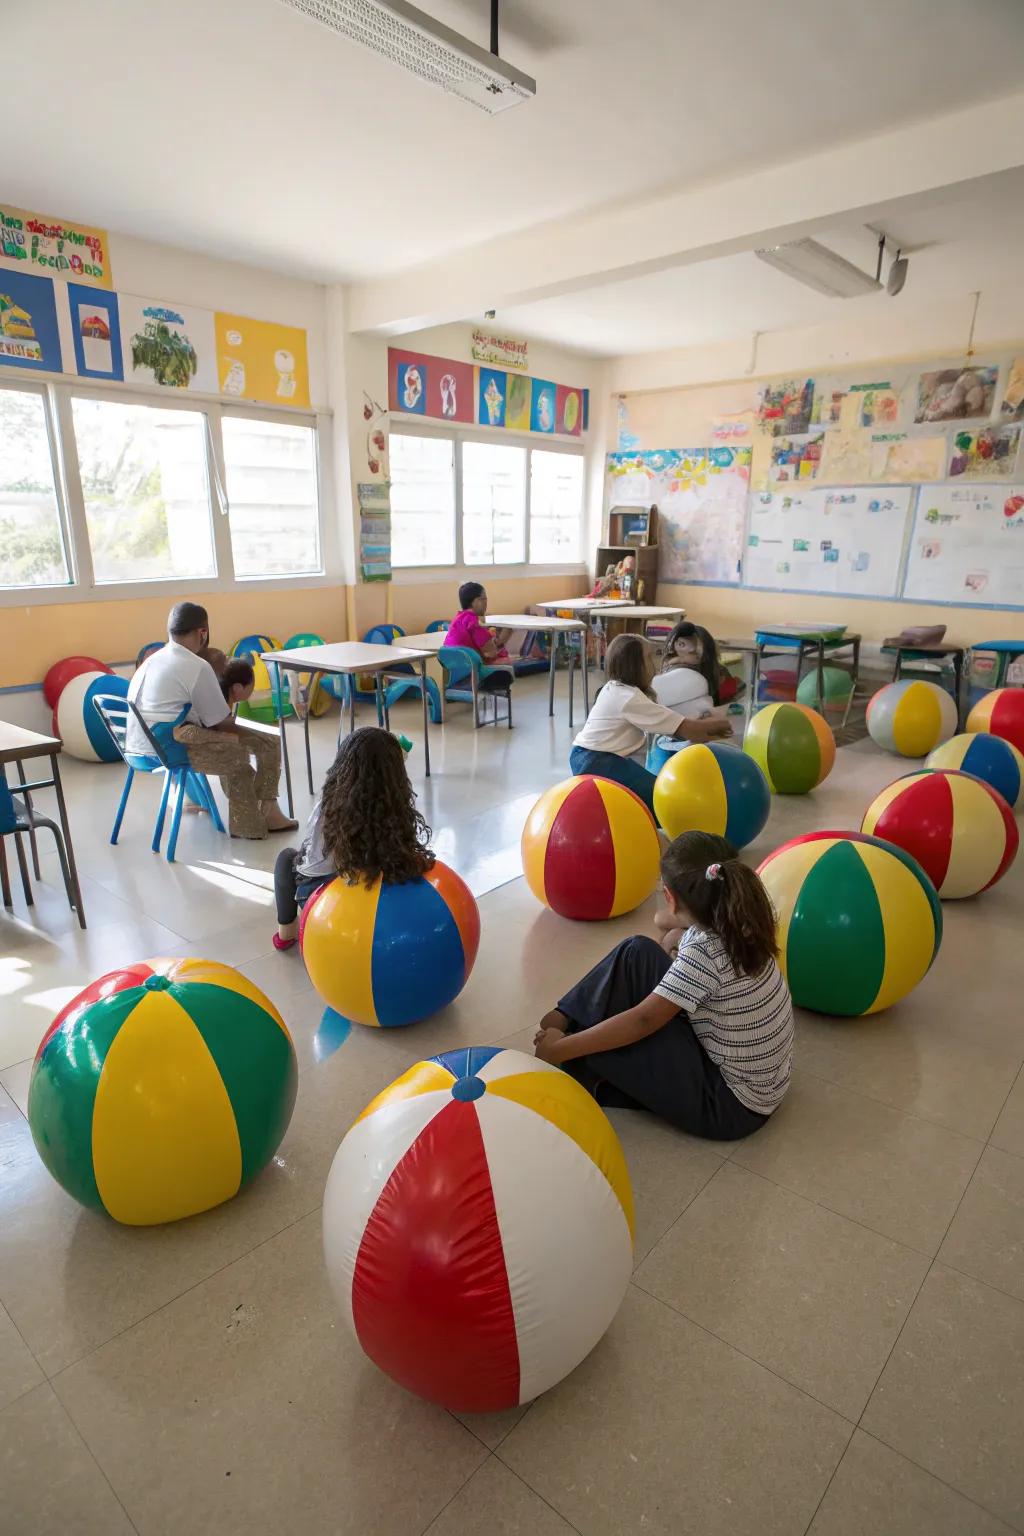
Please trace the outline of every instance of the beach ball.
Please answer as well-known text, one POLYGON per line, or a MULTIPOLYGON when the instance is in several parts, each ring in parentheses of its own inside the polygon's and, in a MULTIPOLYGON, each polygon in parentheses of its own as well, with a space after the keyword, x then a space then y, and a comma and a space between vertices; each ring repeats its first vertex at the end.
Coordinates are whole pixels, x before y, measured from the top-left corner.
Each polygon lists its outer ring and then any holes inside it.
POLYGON ((918 861, 943 900, 972 896, 996 883, 1006 873, 1018 850, 1018 829, 1009 805, 991 786, 965 772, 926 768, 899 778, 876 797, 865 813, 861 830, 896 844, 918 861))
POLYGON ((826 1014, 857 1016, 877 1012, 904 998, 928 972, 942 939, 942 911, 936 892, 920 865, 902 849, 873 836, 848 831, 816 831, 786 842, 763 862, 758 871, 777 914, 780 964, 796 1004, 826 1014))
POLYGON ((27 1115, 35 1145, 49 1172, 71 1197, 128 1225, 153 1225, 197 1214, 230 1199, 259 1173, 276 1151, 289 1124, 297 1087, 296 1058, 289 1031, 271 1001, 239 972, 218 962, 190 959, 158 959, 124 966, 92 983, 59 1013, 40 1043, 31 1074, 27 1115))
POLYGON ((113 695, 126 700, 129 684, 128 679, 105 672, 83 672, 72 678, 62 689, 54 713, 55 732, 61 739, 63 751, 76 758, 86 761, 119 762, 121 756, 93 702, 96 697, 113 695))
POLYGON ((370 1026, 390 1027, 411 1024, 443 1009, 460 994, 473 968, 480 939, 480 913, 470 889, 454 871, 439 861, 421 877, 402 884, 388 884, 379 876, 370 886, 337 878, 321 888, 305 905, 300 928, 301 950, 311 982, 328 1007, 342 1018, 370 1026))
POLYGON ((103 662, 87 656, 72 656, 59 661, 49 668, 43 680, 43 693, 48 705, 53 709, 56 705, 63 689, 71 679, 83 673, 97 673, 112 674, 112 669, 103 662))
POLYGON ((750 720, 742 748, 761 768, 772 792, 783 794, 801 794, 812 790, 826 778, 834 765, 835 743, 831 729, 816 711, 797 703, 776 703, 759 710, 750 720))
POLYGON ((966 723, 968 733, 988 732, 1009 742, 1024 754, 1024 688, 1000 688, 986 693, 971 710, 966 723))
POLYGON ((245 658, 251 662, 254 672, 254 690, 249 700, 240 702, 236 711, 238 718, 249 718, 264 722, 274 722, 279 716, 287 718, 294 714, 287 689, 287 674, 281 673, 281 695, 275 699, 276 682, 267 666, 260 658, 261 653, 282 649, 280 642, 267 635, 253 634, 244 637, 237 642, 230 652, 231 658, 245 658))
MULTIPOLYGON (((826 711, 844 712, 854 684, 851 674, 841 667, 827 666, 823 670, 823 703, 826 711)), ((818 697, 818 673, 816 667, 803 676, 796 691, 797 702, 812 708, 816 706, 818 697)))
POLYGON ((1010 742, 987 732, 960 734, 937 748, 928 757, 926 766, 930 768, 959 770, 982 780, 998 793, 1015 812, 1024 809, 1024 755, 1010 742))
POLYGON ((654 791, 655 810, 659 823, 671 839, 690 829, 723 836, 738 850, 755 839, 767 822, 772 798, 764 773, 753 759, 736 746, 713 742, 705 744, 693 743, 672 754, 657 775, 654 791))
POLYGON ((952 696, 937 684, 918 680, 902 680, 887 685, 876 692, 867 706, 866 723, 871 738, 885 750, 907 757, 924 757, 957 731, 957 709, 952 696))
POLYGON ((610 780, 592 776, 570 777, 546 791, 536 802, 527 819, 521 842, 524 874, 534 897, 563 917, 584 920, 606 919, 631 911, 651 894, 659 878, 660 846, 654 821, 644 802, 630 790, 610 780))
POLYGON ((455 1412, 497 1411, 526 1403, 552 1387, 577 1366, 602 1337, 620 1306, 632 1272, 633 1202, 626 1162, 615 1132, 594 1099, 570 1075, 516 1050, 476 1046, 418 1062, 374 1099, 344 1137, 330 1171, 323 1203, 324 1250, 329 1280, 342 1312, 365 1354, 391 1378, 422 1397, 455 1412))

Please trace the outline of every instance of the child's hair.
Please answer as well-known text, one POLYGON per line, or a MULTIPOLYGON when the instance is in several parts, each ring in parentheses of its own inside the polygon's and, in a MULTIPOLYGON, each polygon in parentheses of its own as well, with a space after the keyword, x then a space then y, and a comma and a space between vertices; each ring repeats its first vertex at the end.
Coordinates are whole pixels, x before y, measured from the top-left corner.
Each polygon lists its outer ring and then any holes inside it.
POLYGON ((757 874, 739 860, 731 844, 724 837, 691 830, 674 839, 661 858, 661 872, 664 883, 700 925, 718 935, 736 972, 757 976, 778 953, 775 917, 767 892, 757 874))
POLYGON ((708 691, 715 705, 720 704, 720 667, 716 641, 706 628, 685 620, 679 620, 667 640, 661 671, 671 670, 674 659, 675 646, 679 640, 696 640, 701 648, 700 659, 695 668, 704 678, 708 686, 708 691))
POLYGON ((486 591, 480 583, 473 581, 467 581, 460 586, 458 596, 461 610, 466 610, 486 591))
POLYGON ((435 856, 429 847, 431 830, 416 807, 414 791, 407 776, 402 748, 396 736, 377 727, 363 727, 346 736, 326 777, 321 798, 324 847, 340 875, 353 885, 364 881, 369 887, 380 875, 388 883, 400 884, 421 876, 434 865, 435 856))
POLYGON ((228 663, 228 658, 224 651, 219 648, 208 645, 198 654, 210 664, 219 681, 228 663))
POLYGON ((617 681, 627 686, 635 687, 652 698, 651 685, 654 673, 654 665, 651 651, 645 639, 638 635, 623 633, 615 637, 608 646, 605 658, 605 672, 607 681, 617 681))
POLYGON ((255 676, 252 664, 246 658, 236 658, 226 662, 223 669, 218 676, 218 680, 226 701, 231 702, 230 696, 232 688, 236 685, 246 689, 254 684, 255 676))

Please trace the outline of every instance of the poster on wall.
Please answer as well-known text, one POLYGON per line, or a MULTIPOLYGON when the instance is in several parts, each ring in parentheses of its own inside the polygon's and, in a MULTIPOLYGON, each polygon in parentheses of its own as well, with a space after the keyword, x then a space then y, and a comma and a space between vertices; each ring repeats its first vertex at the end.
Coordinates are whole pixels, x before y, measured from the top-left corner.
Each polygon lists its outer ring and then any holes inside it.
POLYGON ((508 384, 507 375, 500 371, 481 367, 478 371, 478 420, 481 425, 492 427, 504 427, 506 423, 506 409, 508 384))
POLYGON ((840 488, 765 492, 752 499, 743 578, 750 587, 880 597, 895 595, 906 519, 912 493, 909 489, 881 489, 851 486, 840 488))
POLYGON ((531 431, 542 433, 552 433, 556 432, 557 414, 557 394, 556 387, 552 382, 533 378, 531 382, 531 400, 530 427, 531 431))
POLYGON ((528 343, 508 336, 490 332, 477 327, 473 330, 471 342, 471 357, 478 363, 497 366, 514 371, 524 372, 528 371, 528 343))
POLYGON ((899 421, 900 405, 900 393, 887 382, 862 386, 854 386, 851 392, 857 394, 858 404, 858 424, 862 429, 879 430, 893 426, 899 421))
POLYGON ((120 381, 124 378, 118 299, 115 293, 72 283, 67 286, 75 360, 78 374, 85 377, 120 381))
POLYGON ((62 371, 62 356, 57 321, 54 286, 51 280, 24 272, 0 270, 0 363, 10 366, 58 373, 62 371))
POLYGON ((608 505, 659 507, 659 572, 664 581, 736 584, 740 577, 747 492, 749 488, 751 447, 714 446, 706 448, 661 450, 607 455, 608 505))
POLYGON ((1007 480, 1013 476, 1020 442, 1021 426, 999 424, 974 431, 965 430, 955 433, 948 473, 950 478, 1007 480))
POLYGON ((107 232, 101 229, 40 215, 4 204, 0 206, 0 266, 11 264, 31 274, 110 289, 112 285, 107 232))
POLYGON ((1024 416, 1024 357, 1015 357, 1011 361, 1001 408, 1003 415, 1018 418, 1024 416))
POLYGON ((390 488, 386 482, 358 483, 357 490, 360 512, 360 569, 362 582, 391 581, 391 519, 390 488))
POLYGON ((915 482, 934 481, 945 473, 947 453, 947 440, 945 436, 931 437, 912 437, 904 432, 873 434, 871 440, 870 472, 872 479, 884 481, 915 482))
POLYGON ((817 433, 801 438, 776 438, 771 445, 771 461, 768 477, 770 483, 775 484, 798 481, 805 482, 814 480, 817 476, 821 461, 825 434, 817 433))
POLYGON ((167 304, 162 301, 121 294, 119 300, 125 378, 169 388, 216 393, 218 389, 214 316, 209 310, 167 304))
POLYGON ((389 409, 405 413, 422 415, 448 421, 471 423, 475 420, 474 382, 475 370, 471 365, 451 360, 389 348, 388 353, 389 375, 389 409))
POLYGON ((306 333, 304 329, 218 312, 214 316, 219 390, 222 394, 263 403, 308 408, 310 404, 306 333))
POLYGON ((915 423, 959 420, 991 416, 999 370, 996 365, 973 365, 923 372, 918 378, 915 423))
POLYGON ((556 428, 559 433, 568 436, 580 436, 582 428, 582 406, 581 391, 559 384, 556 388, 556 428))
POLYGON ((811 422, 814 396, 814 379, 787 379, 766 384, 761 392, 758 414, 760 424, 776 435, 801 435, 807 432, 811 422))
POLYGON ((920 492, 911 536, 904 596, 916 600, 1021 607, 1024 590, 1024 485, 963 485, 924 485, 920 492))
POLYGON ((507 393, 505 419, 506 427, 511 430, 525 432, 530 430, 531 383, 528 377, 513 374, 507 376, 507 393))

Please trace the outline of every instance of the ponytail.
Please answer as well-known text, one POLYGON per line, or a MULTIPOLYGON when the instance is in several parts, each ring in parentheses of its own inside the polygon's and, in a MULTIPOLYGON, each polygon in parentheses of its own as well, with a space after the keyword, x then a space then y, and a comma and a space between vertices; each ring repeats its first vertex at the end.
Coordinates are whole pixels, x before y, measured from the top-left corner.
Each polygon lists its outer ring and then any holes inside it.
POLYGON ((740 861, 734 849, 724 838, 700 832, 688 832, 675 839, 661 858, 661 874, 666 885, 700 925, 718 935, 736 972, 748 975, 758 975, 778 953, 775 917, 767 892, 756 873, 740 861))

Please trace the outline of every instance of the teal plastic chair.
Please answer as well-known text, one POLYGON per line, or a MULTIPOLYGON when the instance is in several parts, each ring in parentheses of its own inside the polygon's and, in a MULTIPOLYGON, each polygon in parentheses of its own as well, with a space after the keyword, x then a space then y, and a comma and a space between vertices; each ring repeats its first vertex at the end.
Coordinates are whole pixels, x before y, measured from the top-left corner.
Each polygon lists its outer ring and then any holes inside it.
MULTIPOLYGON (((382 691, 383 705, 379 699, 377 704, 378 725, 384 726, 385 712, 398 700, 410 692, 422 697, 422 682, 419 674, 410 663, 396 663, 394 667, 389 669, 387 676, 389 680, 382 691)), ((406 632, 399 626, 388 622, 371 627, 363 637, 364 643, 390 645, 397 639, 403 638, 406 632)), ((441 723, 441 702, 437 684, 427 678, 426 686, 431 721, 435 724, 441 723)))
POLYGON ((508 728, 512 729, 511 692, 512 676, 507 666, 492 666, 485 663, 477 651, 469 647, 442 646, 437 655, 446 675, 445 699, 450 701, 471 703, 473 707, 474 725, 477 729, 487 721, 480 718, 479 701, 491 697, 494 701, 494 724, 498 723, 498 698, 503 696, 507 704, 505 717, 508 728), (498 674, 503 675, 508 683, 504 690, 482 692, 481 685, 484 680, 498 674))
POLYGON ((438 619, 429 623, 426 627, 425 633, 446 632, 450 626, 450 621, 445 619, 438 619))

